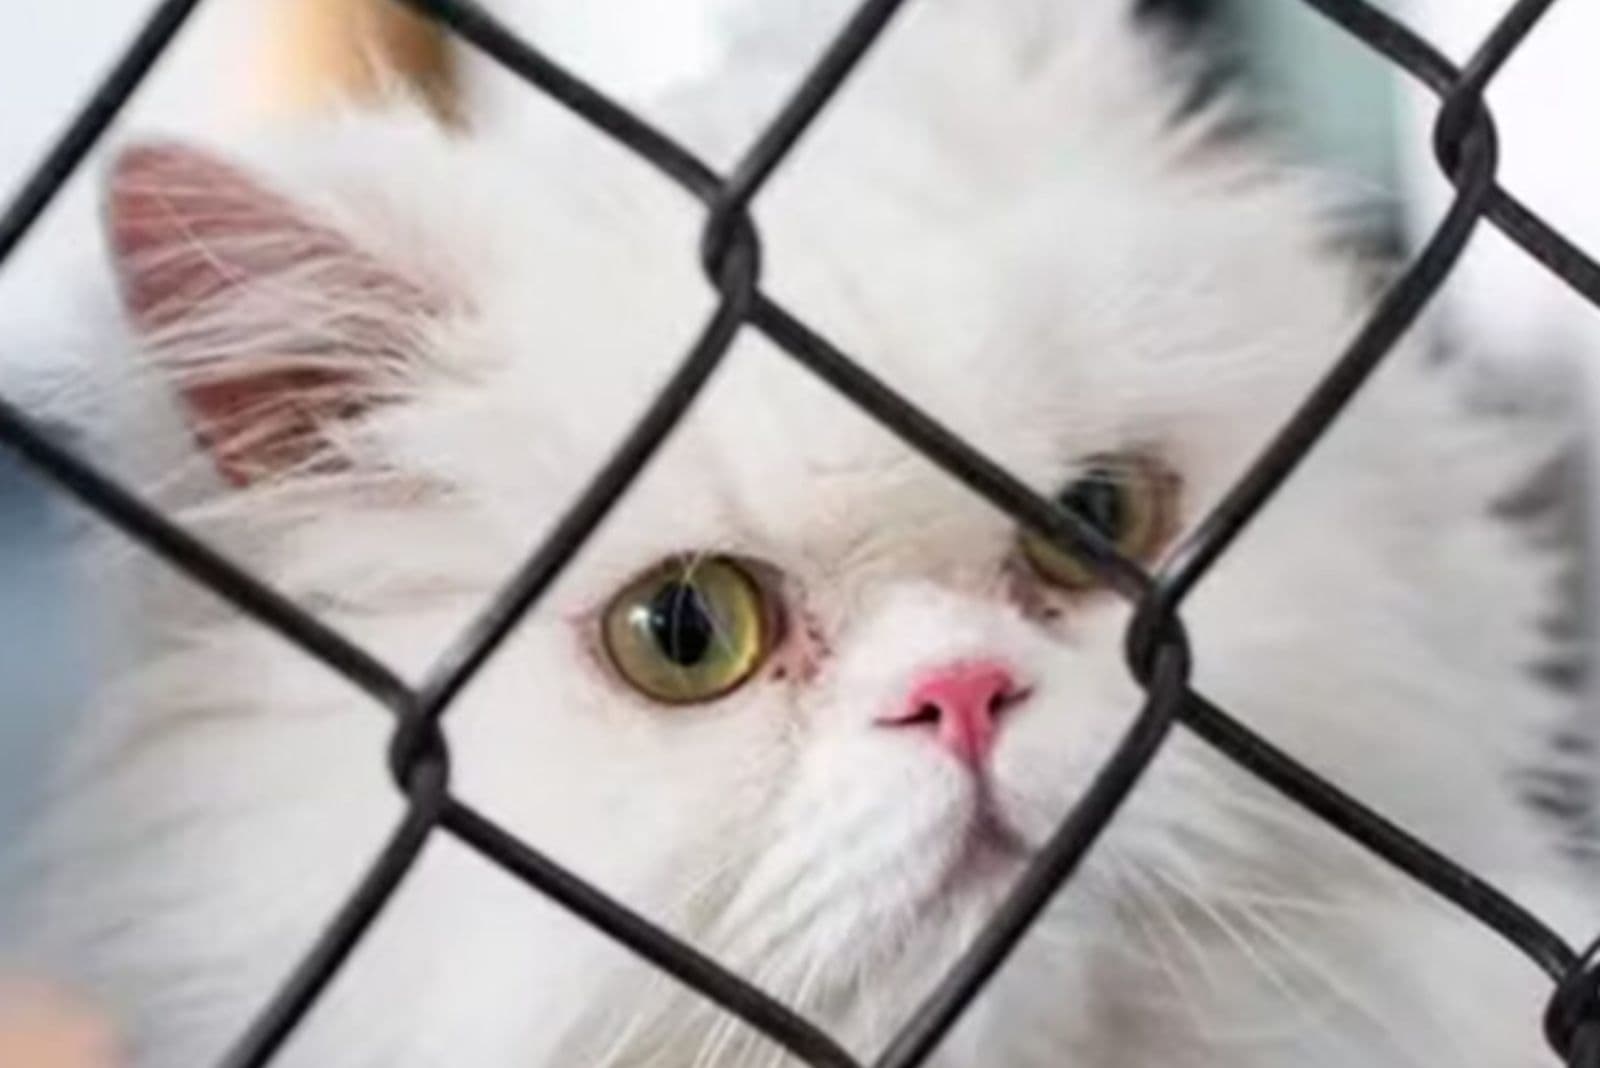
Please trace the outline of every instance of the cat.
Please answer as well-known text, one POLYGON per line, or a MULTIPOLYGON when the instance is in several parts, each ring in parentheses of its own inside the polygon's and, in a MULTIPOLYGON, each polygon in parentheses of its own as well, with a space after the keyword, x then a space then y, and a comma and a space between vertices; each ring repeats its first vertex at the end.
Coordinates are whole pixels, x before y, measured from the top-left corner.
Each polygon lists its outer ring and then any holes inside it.
MULTIPOLYGON (((448 717, 454 791, 518 835, 782 998, 869 1059, 957 957, 1105 758, 1142 699, 1121 657, 1130 610, 1069 553, 1029 535, 747 329, 680 431, 448 717)), ((716 302, 695 261, 703 210, 625 150, 571 121, 448 135, 402 104, 217 145, 128 140, 105 171, 104 216, 121 311, 86 302, 77 320, 107 323, 121 462, 190 525, 410 678, 419 676, 570 502, 699 331, 716 302), (164 392, 189 430, 178 456, 142 450, 147 403, 164 392)), ((929 0, 909 5, 757 203, 768 291, 932 414, 1150 566, 1240 473, 1371 308, 1370 276, 1327 232, 1319 188, 1231 135, 1224 103, 1187 111, 1178 60, 1119 4, 929 0)), ((1518 792, 1516 775, 1570 709, 1530 674, 1556 564, 1489 507, 1539 461, 1549 435, 1467 414, 1449 373, 1404 345, 1185 609, 1199 688, 1333 779, 1565 925, 1588 920, 1583 877, 1518 792)), ((942 1066, 1542 1065, 1538 1015, 1549 985, 1522 956, 1178 731, 1079 874, 930 1062, 942 1066)), ((32 949, 116 1011, 132 1068, 207 1064, 240 1032, 357 878, 400 813, 383 760, 393 721, 329 669, 184 581, 124 561, 129 650, 87 715, 22 870, 32 949)), ((284 1066, 721 1066, 783 1063, 776 1048, 442 835, 279 1060, 284 1066)), ((709 87, 670 106, 673 128, 722 159, 784 80, 778 49, 735 50, 709 87)))

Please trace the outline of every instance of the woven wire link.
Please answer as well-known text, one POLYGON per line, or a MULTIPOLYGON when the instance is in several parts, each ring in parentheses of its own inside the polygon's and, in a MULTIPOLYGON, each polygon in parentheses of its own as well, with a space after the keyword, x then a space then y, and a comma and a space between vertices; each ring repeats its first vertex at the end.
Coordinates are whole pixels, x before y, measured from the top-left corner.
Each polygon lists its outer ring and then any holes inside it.
MULTIPOLYGON (((832 1037, 766 993, 578 878, 450 793, 450 757, 439 725, 456 698, 542 596, 690 408, 742 330, 753 329, 990 504, 1080 556, 1136 609, 1126 640, 1128 665, 1145 690, 1145 701, 1110 758, 971 946, 874 1061, 873 1068, 909 1068, 923 1064, 1103 833, 1175 727, 1184 728, 1248 772, 1497 932, 1550 976, 1554 989, 1544 1023, 1547 1041, 1571 1068, 1600 1068, 1600 940, 1581 955, 1517 902, 1297 762, 1189 686, 1191 658, 1179 610, 1212 567, 1290 476, 1438 291, 1481 221, 1488 220, 1577 292, 1600 306, 1600 265, 1497 184, 1498 136, 1483 97, 1489 83, 1556 0, 1518 0, 1460 70, 1403 25, 1361 0, 1302 0, 1440 96, 1434 150, 1457 195, 1425 245, 1309 394, 1214 510, 1193 527, 1154 575, 1119 555, 1093 527, 1048 501, 875 377, 761 290, 761 244, 749 209, 907 0, 869 0, 860 6, 726 177, 522 39, 470 0, 396 0, 439 23, 630 150, 699 200, 707 211, 699 255, 718 304, 668 381, 570 508, 414 688, 368 652, 190 534, 58 442, 24 411, 0 397, 0 441, 133 540, 336 671, 396 718, 388 760, 406 811, 356 887, 222 1062, 225 1068, 264 1066, 297 1028, 438 832, 446 833, 817 1068, 865 1068, 832 1037)), ((164 0, 0 218, 0 267, 10 257, 182 27, 200 0, 164 0)))

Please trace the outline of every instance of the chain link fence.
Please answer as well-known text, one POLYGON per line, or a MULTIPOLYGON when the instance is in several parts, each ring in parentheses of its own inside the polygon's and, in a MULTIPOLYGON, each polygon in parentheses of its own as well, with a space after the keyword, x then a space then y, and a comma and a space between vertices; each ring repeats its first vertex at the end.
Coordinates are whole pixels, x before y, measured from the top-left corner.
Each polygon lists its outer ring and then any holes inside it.
MULTIPOLYGON (((1187 533, 1153 574, 1119 555, 1094 527, 1043 498, 885 385, 762 291, 760 239, 749 210, 769 179, 889 25, 905 0, 870 0, 859 7, 730 173, 724 175, 514 34, 470 0, 397 0, 439 23, 648 162, 704 204, 706 218, 698 257, 720 300, 668 382, 550 534, 431 668, 420 686, 408 685, 389 667, 175 524, 52 437, 24 411, 0 397, 0 441, 121 531, 356 684, 395 719, 388 764, 406 811, 356 887, 222 1062, 226 1068, 266 1065, 309 1011, 436 834, 451 836, 817 1068, 864 1068, 834 1038, 766 993, 568 872, 451 793, 450 756, 440 725, 455 699, 552 583, 678 423, 743 329, 757 332, 996 508, 1072 551, 1136 609, 1126 637, 1126 661, 1145 692, 1142 708, 1097 776, 974 942, 872 1063, 875 1068, 911 1068, 924 1063, 1087 854, 1175 729, 1187 730, 1247 771, 1486 925, 1548 974, 1553 989, 1543 1025, 1548 1044, 1572 1068, 1600 1068, 1600 944, 1577 950, 1523 906, 1285 755, 1190 686, 1191 662, 1181 614, 1186 599, 1295 469, 1438 291, 1480 223, 1494 225, 1585 298, 1600 306, 1600 266, 1496 182, 1498 138, 1483 96, 1489 83, 1556 0, 1517 0, 1461 69, 1391 17, 1360 0, 1301 0, 1419 81, 1440 98, 1433 148, 1456 197, 1428 240, 1318 384, 1214 509, 1187 533)), ((164 0, 0 219, 0 267, 6 262, 197 7, 200 0, 164 0)))

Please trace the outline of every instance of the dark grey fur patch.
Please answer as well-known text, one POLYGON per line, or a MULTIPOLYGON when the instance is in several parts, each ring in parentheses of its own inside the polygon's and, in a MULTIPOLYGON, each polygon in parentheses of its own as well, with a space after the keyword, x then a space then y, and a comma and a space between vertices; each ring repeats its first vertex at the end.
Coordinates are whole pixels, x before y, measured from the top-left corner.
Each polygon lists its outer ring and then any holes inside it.
POLYGON ((1588 502, 1592 491, 1583 449, 1575 445, 1547 462, 1494 506, 1496 514, 1524 531, 1534 544, 1558 555, 1561 562, 1548 608, 1538 624, 1548 652, 1529 667, 1536 679, 1575 698, 1569 721, 1556 726, 1547 737, 1536 761, 1518 777, 1528 803, 1552 819, 1572 854, 1586 861, 1600 860, 1600 760, 1600 737, 1590 683, 1593 637, 1588 579, 1594 556, 1588 518, 1588 502))

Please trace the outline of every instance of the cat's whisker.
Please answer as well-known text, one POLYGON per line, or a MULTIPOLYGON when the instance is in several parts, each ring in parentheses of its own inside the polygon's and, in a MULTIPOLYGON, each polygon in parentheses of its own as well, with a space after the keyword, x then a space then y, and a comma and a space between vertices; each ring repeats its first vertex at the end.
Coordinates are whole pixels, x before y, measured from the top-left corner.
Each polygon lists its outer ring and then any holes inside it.
MULTIPOLYGON (((1307 1024, 1314 1024, 1319 1017, 1326 1022, 1317 1029, 1322 1041, 1349 1048, 1354 1056, 1366 1058, 1371 1054, 1355 1037, 1341 1032, 1338 1021, 1308 1003, 1280 967, 1271 964, 1262 947, 1256 946, 1247 933, 1228 920, 1223 910, 1229 911, 1268 939, 1333 998, 1335 1003, 1355 1011, 1374 1025, 1409 1059, 1420 1065, 1429 1061, 1419 1046, 1407 1045, 1399 1028, 1365 996, 1324 963, 1317 960, 1283 928, 1267 918, 1245 896, 1218 892, 1213 885, 1183 881, 1170 869, 1162 871, 1152 866, 1150 872, 1204 913, 1243 952, 1248 948, 1247 960, 1259 967, 1279 991, 1304 1011, 1307 1024)), ((1332 914, 1339 919, 1353 919, 1364 914, 1360 908, 1336 909, 1332 914)), ((1259 1040, 1271 1037, 1258 1034, 1259 1040)), ((1312 909, 1311 915, 1323 915, 1312 909)))
MULTIPOLYGON (((631 1055, 637 1035, 647 1027, 647 1021, 651 1019, 650 1014, 639 1012, 623 1014, 625 1018, 610 1042, 597 1060, 596 1068, 615 1068, 621 1064, 624 1057, 631 1055)), ((653 975, 646 982, 647 987, 664 987, 661 976, 653 975)), ((660 1000, 650 996, 647 992, 643 999, 647 1004, 660 1000)))
POLYGON ((1152 878, 1166 886, 1172 893, 1198 910, 1229 942, 1250 966, 1265 978, 1290 1006, 1297 1010, 1298 1019, 1286 1019, 1265 1028, 1251 1028, 1225 1037, 1231 1041, 1264 1041, 1315 1023, 1327 1014, 1306 1000, 1306 996, 1296 988, 1289 978, 1253 941, 1247 932, 1242 930, 1208 899, 1209 894, 1182 881, 1152 864, 1146 868, 1152 878))
POLYGON ((1316 898, 1301 894, 1278 894, 1258 889, 1236 889, 1225 886, 1208 886, 1206 893, 1210 899, 1273 912, 1310 917, 1329 918, 1356 922, 1370 915, 1373 907, 1373 901, 1354 898, 1346 900, 1316 898))
MULTIPOLYGON (((772 953, 764 965, 749 976, 752 981, 804 1015, 808 996, 813 984, 829 963, 825 958, 813 955, 808 961, 795 953, 772 953), (792 978, 798 969, 798 979, 792 978)), ((750 1029, 748 1024, 729 1014, 723 1013, 727 1025, 713 1053, 718 1055, 729 1045, 740 1043, 754 1051, 761 1050, 775 1063, 781 1062, 787 1054, 783 1048, 750 1029)), ((707 1068, 716 1068, 719 1062, 713 1057, 705 1061, 707 1068)))
MULTIPOLYGON (((1421 899, 1408 882, 1390 866, 1357 845, 1340 839, 1335 833, 1308 815, 1284 804, 1275 797, 1223 786, 1215 781, 1203 781, 1197 786, 1206 790, 1207 802, 1253 823, 1267 831, 1306 842, 1306 848, 1295 850, 1296 866, 1302 870, 1307 863, 1336 876, 1341 883, 1358 885, 1370 878, 1372 886, 1421 899)), ((1208 848, 1221 850, 1224 854, 1237 851, 1238 847, 1229 840, 1208 842, 1208 848)))
MULTIPOLYGON (((711 637, 722 653, 731 657, 736 657, 738 651, 728 631, 727 623, 713 612, 706 615, 711 628, 711 637)), ((685 564, 683 570, 684 581, 692 586, 696 581, 699 569, 708 561, 716 558, 716 554, 706 549, 701 549, 694 552, 685 564)), ((674 622, 675 627, 682 622, 681 613, 687 611, 688 601, 681 598, 674 602, 675 617, 674 622)))
MULTIPOLYGON (((1124 857, 1125 871, 1131 884, 1135 889, 1134 900, 1138 905, 1146 907, 1153 923, 1170 931, 1179 950, 1193 962, 1193 969, 1186 969, 1174 959, 1174 974, 1198 974, 1211 998, 1215 999, 1220 988, 1219 978, 1214 972, 1210 956, 1169 902, 1168 895, 1155 885, 1149 870, 1124 857)), ((1190 996, 1188 1000, 1195 1010, 1195 1018, 1197 1022, 1204 1017, 1199 1010, 1201 999, 1190 996)))
POLYGON ((722 1051, 734 1037, 743 1023, 729 1013, 720 1013, 708 1029, 696 1055, 691 1063, 691 1068, 714 1068, 722 1051))
MULTIPOLYGON (((831 968, 833 962, 821 956, 813 956, 802 972, 787 999, 790 1006, 802 1015, 808 1015, 811 1008, 811 998, 823 975, 831 968)), ((789 1059, 790 1055, 782 1046, 762 1037, 761 1042, 768 1048, 767 1057, 768 1063, 777 1068, 789 1059)))
POLYGON ((1239 914, 1320 982, 1342 1003, 1373 1024, 1399 1055, 1418 1068, 1426 1068, 1440 1062, 1435 1042, 1443 1041, 1456 1047, 1453 1059, 1460 1063, 1470 1063, 1472 1052, 1461 1047, 1449 1028, 1436 1027, 1430 1020, 1426 1029, 1418 1026, 1419 1021, 1411 1020, 1402 1028, 1380 1007, 1374 1005, 1370 997, 1293 938, 1275 922, 1255 910, 1240 906, 1239 914))
POLYGON ((1200 1018, 1199 1002, 1191 992, 1191 980, 1172 954, 1167 941, 1145 907, 1145 898, 1148 893, 1143 880, 1122 858, 1111 855, 1119 879, 1127 890, 1121 899, 1122 913, 1131 919, 1134 927, 1142 936, 1149 950, 1148 959, 1153 960, 1168 982, 1169 988, 1184 1013, 1197 1022, 1200 1018))

